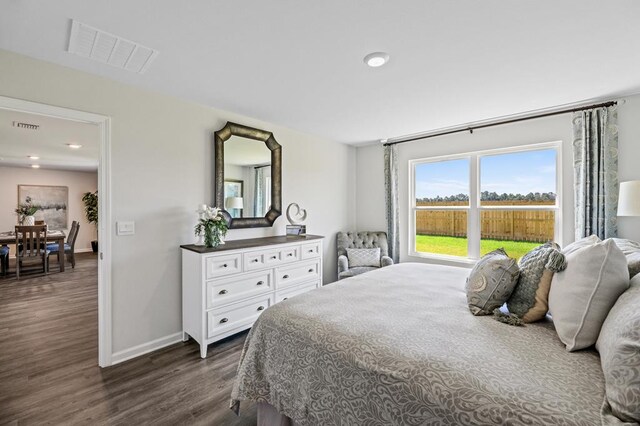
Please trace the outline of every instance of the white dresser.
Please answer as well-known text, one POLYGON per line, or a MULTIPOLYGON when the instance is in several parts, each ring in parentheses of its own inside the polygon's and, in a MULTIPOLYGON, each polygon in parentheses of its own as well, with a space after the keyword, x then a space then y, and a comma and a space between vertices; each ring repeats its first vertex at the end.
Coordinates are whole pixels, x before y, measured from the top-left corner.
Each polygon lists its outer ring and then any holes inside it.
POLYGON ((308 235, 303 237, 293 236, 282 236, 230 241, 216 248, 207 249, 203 246, 182 245, 182 301, 183 341, 187 340, 190 336, 200 344, 201 357, 205 359, 208 344, 249 328, 263 311, 274 304, 321 286, 322 282, 322 247, 323 237, 308 235))

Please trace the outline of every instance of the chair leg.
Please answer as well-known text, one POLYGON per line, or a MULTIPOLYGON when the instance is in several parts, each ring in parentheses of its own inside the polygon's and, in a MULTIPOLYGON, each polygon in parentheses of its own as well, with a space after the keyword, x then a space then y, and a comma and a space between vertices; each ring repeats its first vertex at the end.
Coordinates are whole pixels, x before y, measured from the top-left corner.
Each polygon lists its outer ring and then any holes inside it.
POLYGON ((72 268, 75 268, 75 254, 73 251, 70 255, 70 257, 72 268))

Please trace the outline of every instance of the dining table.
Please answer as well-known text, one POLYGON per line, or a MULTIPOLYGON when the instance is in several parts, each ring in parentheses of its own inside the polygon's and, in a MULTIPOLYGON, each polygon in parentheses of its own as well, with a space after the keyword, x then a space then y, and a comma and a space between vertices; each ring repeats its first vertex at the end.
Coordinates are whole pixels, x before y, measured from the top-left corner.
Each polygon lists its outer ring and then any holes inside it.
MULTIPOLYGON (((57 243, 59 248, 57 257, 58 257, 59 268, 60 272, 64 272, 65 266, 65 262, 64 241, 66 236, 63 230, 47 230, 46 241, 48 242, 57 243)), ((16 244, 16 236, 14 231, 8 231, 6 232, 0 232, 0 246, 7 246, 10 244, 16 244)))

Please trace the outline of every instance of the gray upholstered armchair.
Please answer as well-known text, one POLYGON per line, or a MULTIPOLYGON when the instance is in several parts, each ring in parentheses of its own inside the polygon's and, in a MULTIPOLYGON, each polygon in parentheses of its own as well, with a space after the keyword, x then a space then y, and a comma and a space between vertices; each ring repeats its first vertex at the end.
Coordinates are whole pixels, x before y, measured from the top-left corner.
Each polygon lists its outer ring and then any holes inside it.
POLYGON ((389 257, 387 236, 385 232, 368 232, 339 232, 337 236, 338 272, 338 279, 347 278, 382 267, 392 265, 394 261, 389 257), (371 266, 349 267, 347 252, 347 248, 377 248, 380 247, 380 265, 376 267, 371 266))

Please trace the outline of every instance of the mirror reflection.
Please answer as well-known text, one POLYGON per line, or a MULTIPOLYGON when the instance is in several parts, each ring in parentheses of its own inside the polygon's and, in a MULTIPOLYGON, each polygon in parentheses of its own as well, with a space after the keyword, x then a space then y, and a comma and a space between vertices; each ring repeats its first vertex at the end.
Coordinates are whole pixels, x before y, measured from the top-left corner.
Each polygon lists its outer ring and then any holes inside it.
POLYGON ((272 202, 271 191, 271 151, 264 142, 233 135, 224 144, 224 208, 228 211, 232 218, 245 218, 264 217, 271 207, 272 202))

